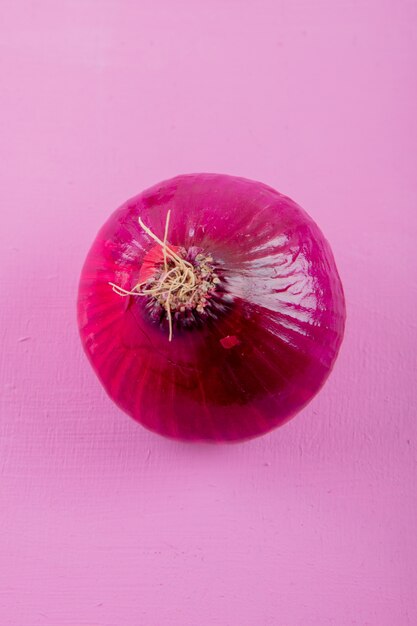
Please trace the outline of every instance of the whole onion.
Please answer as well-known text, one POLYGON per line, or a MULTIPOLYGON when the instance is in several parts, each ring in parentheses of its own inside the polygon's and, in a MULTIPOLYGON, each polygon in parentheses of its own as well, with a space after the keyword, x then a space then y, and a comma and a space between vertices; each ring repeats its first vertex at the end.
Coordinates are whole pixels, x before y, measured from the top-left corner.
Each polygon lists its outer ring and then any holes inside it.
POLYGON ((100 230, 88 254, 81 275, 78 300, 78 323, 83 346, 93 367, 109 396, 127 413, 148 428, 163 435, 186 440, 236 441, 254 437, 282 424, 304 407, 322 387, 334 364, 344 333, 345 307, 343 292, 331 249, 316 224, 295 202, 264 184, 242 178, 216 174, 181 175, 156 185, 131 199, 115 211, 100 230))

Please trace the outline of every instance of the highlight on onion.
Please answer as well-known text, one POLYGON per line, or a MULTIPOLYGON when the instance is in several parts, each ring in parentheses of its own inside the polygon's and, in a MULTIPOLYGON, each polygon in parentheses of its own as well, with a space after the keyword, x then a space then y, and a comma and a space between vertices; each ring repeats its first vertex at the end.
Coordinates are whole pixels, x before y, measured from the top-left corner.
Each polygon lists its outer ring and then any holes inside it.
POLYGON ((239 441, 265 433, 289 420, 315 396, 329 375, 339 351, 345 324, 345 307, 343 291, 331 249, 317 225, 294 201, 262 183, 221 174, 188 174, 159 183, 131 199, 114 212, 100 230, 88 254, 81 275, 78 299, 78 322, 83 348, 106 391, 121 409, 150 430, 166 436, 184 440, 239 441))

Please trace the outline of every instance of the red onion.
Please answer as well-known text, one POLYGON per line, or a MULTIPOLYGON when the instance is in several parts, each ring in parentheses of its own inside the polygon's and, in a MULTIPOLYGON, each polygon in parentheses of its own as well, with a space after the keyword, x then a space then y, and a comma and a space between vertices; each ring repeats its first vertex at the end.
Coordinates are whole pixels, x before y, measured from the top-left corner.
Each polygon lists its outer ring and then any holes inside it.
POLYGON ((130 199, 111 215, 99 232, 87 256, 79 284, 78 319, 82 342, 88 357, 107 393, 123 410, 146 427, 166 436, 187 440, 235 441, 254 437, 284 423, 307 404, 324 384, 336 359, 344 332, 345 310, 343 291, 330 247, 315 223, 295 202, 266 185, 246 179, 216 174, 181 175, 163 182, 130 199))

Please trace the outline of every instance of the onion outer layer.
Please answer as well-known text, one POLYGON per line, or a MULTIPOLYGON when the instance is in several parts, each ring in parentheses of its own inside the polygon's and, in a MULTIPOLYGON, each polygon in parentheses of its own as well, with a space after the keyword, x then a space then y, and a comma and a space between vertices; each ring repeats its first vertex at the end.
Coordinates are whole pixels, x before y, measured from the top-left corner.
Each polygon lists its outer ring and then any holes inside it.
POLYGON ((345 321, 345 305, 343 291, 331 249, 318 227, 302 208, 290 199, 264 184, 242 178, 217 174, 188 174, 161 182, 126 202, 110 216, 99 232, 87 256, 80 279, 78 301, 78 324, 83 347, 97 375, 108 394, 120 408, 146 427, 163 435, 184 440, 239 441, 263 434, 287 421, 306 405, 322 387, 334 364, 343 336, 345 321), (137 283, 155 242, 139 227, 138 217, 159 237, 163 236, 166 215, 170 208, 171 216, 168 240, 175 249, 196 247, 212 255, 224 276, 224 307, 208 319, 188 328, 174 327, 173 340, 169 342, 165 322, 156 323, 149 318, 147 298, 121 297, 112 291, 109 281, 129 290, 137 283))

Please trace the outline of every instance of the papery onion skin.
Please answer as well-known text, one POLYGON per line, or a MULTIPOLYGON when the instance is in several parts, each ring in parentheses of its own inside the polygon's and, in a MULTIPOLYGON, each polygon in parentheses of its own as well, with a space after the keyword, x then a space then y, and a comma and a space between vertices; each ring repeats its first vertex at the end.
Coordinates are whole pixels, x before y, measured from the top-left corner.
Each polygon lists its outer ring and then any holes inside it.
POLYGON ((345 305, 342 286, 330 247, 316 224, 295 202, 265 184, 242 178, 217 174, 187 174, 162 182, 129 200, 113 213, 99 232, 87 256, 80 279, 78 302, 78 321, 82 344, 93 367, 108 394, 123 410, 150 430, 181 440, 239 441, 263 434, 287 421, 308 403, 324 384, 336 359, 344 333, 345 305), (147 316, 145 298, 133 296, 122 297, 112 291, 109 281, 129 290, 137 283, 144 259, 155 244, 138 224, 138 216, 159 237, 163 236, 168 208, 172 211, 168 239, 172 246, 188 248, 196 246, 209 252, 221 266, 227 286, 227 310, 217 318, 188 329, 173 328, 173 339, 169 343, 166 325, 152 323, 147 316))

